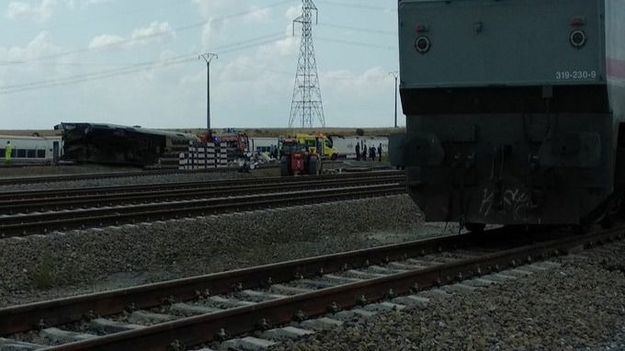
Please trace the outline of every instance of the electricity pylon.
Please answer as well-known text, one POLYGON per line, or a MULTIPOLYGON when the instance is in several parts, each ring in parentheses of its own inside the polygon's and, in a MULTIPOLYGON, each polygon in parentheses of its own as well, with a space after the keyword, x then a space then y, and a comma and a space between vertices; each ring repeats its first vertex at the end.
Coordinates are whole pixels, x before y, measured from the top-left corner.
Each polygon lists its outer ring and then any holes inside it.
POLYGON ((294 29, 296 23, 302 24, 301 42, 291 108, 289 127, 293 128, 296 124, 300 124, 302 128, 312 128, 315 122, 318 121, 322 127, 326 126, 322 99, 317 68, 312 30, 313 24, 313 12, 315 15, 315 22, 318 22, 318 10, 313 1, 314 0, 302 0, 302 14, 293 21, 294 29))

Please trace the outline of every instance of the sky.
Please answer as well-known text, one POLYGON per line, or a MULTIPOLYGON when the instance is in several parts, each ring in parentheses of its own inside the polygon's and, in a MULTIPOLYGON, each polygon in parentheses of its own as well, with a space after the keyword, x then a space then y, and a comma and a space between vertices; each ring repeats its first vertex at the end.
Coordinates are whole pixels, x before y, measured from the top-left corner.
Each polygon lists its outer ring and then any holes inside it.
MULTIPOLYGON (((216 52, 220 57, 211 63, 211 95, 212 125, 216 128, 282 128, 288 125, 300 40, 300 27, 296 26, 294 35, 292 22, 301 12, 301 0, 0 0, 0 129, 48 129, 61 122, 96 122, 159 128, 192 128, 206 126, 206 64, 197 57, 203 52, 216 52)), ((393 125, 394 103, 394 80, 390 72, 398 70, 397 17, 397 0, 314 0, 319 12, 319 23, 313 29, 321 89, 327 127, 381 127, 393 125)), ((400 106, 400 124, 404 124, 400 106)))

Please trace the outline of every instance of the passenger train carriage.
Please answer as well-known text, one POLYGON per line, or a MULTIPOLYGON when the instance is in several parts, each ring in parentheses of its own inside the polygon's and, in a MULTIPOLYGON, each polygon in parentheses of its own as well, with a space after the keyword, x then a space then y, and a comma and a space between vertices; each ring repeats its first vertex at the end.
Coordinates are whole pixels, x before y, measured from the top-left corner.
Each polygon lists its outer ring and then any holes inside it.
POLYGON ((57 162, 63 156, 63 143, 61 137, 20 136, 12 135, 0 135, 0 163, 4 165, 7 142, 10 142, 13 150, 11 165, 22 165, 51 164, 57 162))
POLYGON ((409 193, 422 209, 428 221, 459 221, 474 229, 490 224, 582 224, 598 221, 617 206, 623 195, 625 173, 625 0, 399 0, 399 35, 402 105, 407 118, 407 136, 393 140, 394 162, 407 168, 409 193))

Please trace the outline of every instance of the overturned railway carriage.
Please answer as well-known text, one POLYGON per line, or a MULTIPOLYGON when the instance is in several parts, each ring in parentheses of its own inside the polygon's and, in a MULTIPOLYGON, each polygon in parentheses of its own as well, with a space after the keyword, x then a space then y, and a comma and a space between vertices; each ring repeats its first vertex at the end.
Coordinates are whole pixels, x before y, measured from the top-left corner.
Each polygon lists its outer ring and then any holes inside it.
POLYGON ((394 146, 402 152, 398 162, 407 169, 410 193, 430 221, 461 221, 473 227, 488 223, 509 224, 577 224, 600 219, 623 195, 625 171, 625 0, 399 0, 401 95, 404 111, 407 116, 407 135, 394 146))
POLYGON ((189 134, 108 124, 82 123, 62 123, 54 128, 63 130, 64 152, 64 159, 83 163, 93 163, 117 165, 150 166, 158 163, 159 159, 173 153, 177 159, 178 155, 177 150, 187 150, 189 142, 198 141, 197 137, 189 134))

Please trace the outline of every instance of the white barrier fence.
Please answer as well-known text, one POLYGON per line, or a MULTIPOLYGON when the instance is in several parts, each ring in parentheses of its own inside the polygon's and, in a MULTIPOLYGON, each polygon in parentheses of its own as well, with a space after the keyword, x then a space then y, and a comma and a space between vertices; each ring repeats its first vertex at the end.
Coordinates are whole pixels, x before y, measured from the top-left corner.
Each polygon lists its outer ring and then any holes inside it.
POLYGON ((212 143, 208 143, 206 144, 196 144, 190 145, 187 152, 180 153, 179 158, 179 170, 195 170, 221 168, 225 168, 228 167, 227 143, 216 144, 212 143))

